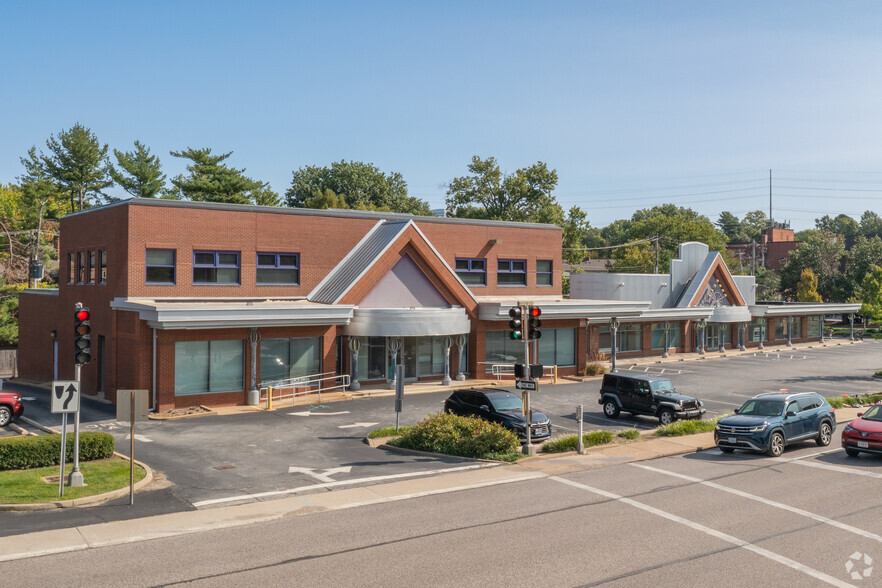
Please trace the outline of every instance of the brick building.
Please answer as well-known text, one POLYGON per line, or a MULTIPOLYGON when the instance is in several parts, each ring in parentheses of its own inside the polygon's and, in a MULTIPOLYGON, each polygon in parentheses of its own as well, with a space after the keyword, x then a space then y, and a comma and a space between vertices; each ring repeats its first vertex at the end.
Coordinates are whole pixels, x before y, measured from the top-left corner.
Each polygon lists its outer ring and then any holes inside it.
MULTIPOLYGON (((669 275, 645 277, 644 284, 622 282, 642 276, 596 273, 596 286, 579 286, 580 275, 573 275, 576 299, 561 298, 561 229, 551 225, 499 222, 371 212, 297 209, 144 199, 132 199, 68 215, 61 222, 59 289, 26 290, 20 297, 19 376, 33 380, 72 379, 74 370, 73 311, 78 301, 91 310, 92 361, 81 368, 82 393, 114 399, 118 389, 150 389, 152 408, 161 411, 200 404, 214 406, 253 403, 261 383, 318 374, 348 375, 352 387, 391 381, 395 365, 403 365, 406 381, 490 376, 494 365, 523 360, 524 344, 508 338, 508 309, 519 302, 542 306, 542 335, 531 352, 544 365, 558 365, 561 375, 580 373, 592 352, 644 355, 693 351, 712 328, 695 329, 702 322, 720 325, 722 346, 738 344, 721 325, 747 325, 757 317, 795 317, 802 330, 789 329, 792 341, 814 338, 813 320, 827 312, 855 312, 857 305, 803 305, 775 308, 753 306, 751 277, 731 277, 718 256, 701 244, 685 244, 669 275), (668 323, 665 349, 659 347, 659 324, 668 323)), ((778 321, 767 332, 777 334, 778 321)))

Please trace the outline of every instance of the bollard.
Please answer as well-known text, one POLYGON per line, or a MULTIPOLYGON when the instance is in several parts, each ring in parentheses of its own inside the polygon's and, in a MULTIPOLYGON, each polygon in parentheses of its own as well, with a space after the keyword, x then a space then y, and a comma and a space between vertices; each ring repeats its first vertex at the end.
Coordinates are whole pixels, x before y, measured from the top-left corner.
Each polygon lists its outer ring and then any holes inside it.
POLYGON ((553 384, 557 384, 558 382, 558 366, 554 364, 553 369, 553 384))
POLYGON ((583 405, 579 404, 577 409, 578 427, 577 453, 581 455, 585 454, 583 435, 583 405))
POLYGON ((272 386, 268 386, 267 397, 267 410, 272 410, 272 394, 273 390, 272 386))

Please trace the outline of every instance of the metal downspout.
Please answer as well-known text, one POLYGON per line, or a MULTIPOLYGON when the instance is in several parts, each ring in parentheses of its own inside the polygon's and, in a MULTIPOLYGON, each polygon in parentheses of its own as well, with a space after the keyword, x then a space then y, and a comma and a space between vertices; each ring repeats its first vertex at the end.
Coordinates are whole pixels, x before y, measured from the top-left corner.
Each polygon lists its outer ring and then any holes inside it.
POLYGON ((157 332, 155 326, 151 329, 153 333, 152 344, 152 407, 154 412, 158 412, 157 395, 156 373, 157 373, 156 365, 157 349, 157 332))

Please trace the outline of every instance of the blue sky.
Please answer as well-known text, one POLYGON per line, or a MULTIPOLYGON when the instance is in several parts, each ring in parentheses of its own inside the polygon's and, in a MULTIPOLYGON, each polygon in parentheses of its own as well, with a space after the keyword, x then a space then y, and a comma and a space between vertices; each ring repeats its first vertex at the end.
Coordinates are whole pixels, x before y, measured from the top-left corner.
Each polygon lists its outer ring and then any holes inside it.
POLYGON ((773 170, 774 217, 799 229, 812 227, 816 217, 882 209, 882 2, 678 2, 603 1, 285 2, 240 1, 62 2, 8 0, 0 4, 0 78, 3 82, 0 122, 0 183, 15 182, 26 150, 79 121, 111 147, 129 151, 137 138, 159 156, 169 177, 183 171, 184 165, 168 151, 192 147, 234 152, 229 162, 283 194, 295 169, 346 159, 373 163, 383 170, 403 173, 411 194, 442 208, 447 181, 465 174, 472 155, 495 156, 506 172, 543 160, 560 174, 556 197, 566 207, 577 205, 587 211, 592 226, 602 226, 664 201, 691 207, 715 220, 723 209, 739 215, 769 207, 769 169, 773 170))

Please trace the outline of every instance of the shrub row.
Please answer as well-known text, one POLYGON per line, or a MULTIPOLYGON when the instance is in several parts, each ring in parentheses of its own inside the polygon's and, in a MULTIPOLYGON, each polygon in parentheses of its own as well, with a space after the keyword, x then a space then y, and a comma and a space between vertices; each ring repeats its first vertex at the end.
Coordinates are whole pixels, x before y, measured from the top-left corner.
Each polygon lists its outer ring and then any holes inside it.
POLYGON ((827 397, 826 399, 833 408, 836 409, 846 406, 861 404, 863 405, 876 403, 877 402, 882 401, 882 393, 878 393, 874 394, 870 394, 860 395, 859 400, 855 397, 849 396, 841 396, 827 397))
MULTIPOLYGON (((546 441, 542 446, 542 452, 557 452, 576 451, 578 442, 578 435, 565 435, 546 441)), ((611 431, 605 430, 597 430, 584 433, 582 438, 584 447, 588 447, 610 443, 614 440, 614 435, 611 431)))
POLYGON ((520 442, 513 432, 499 424, 472 417, 464 417, 447 413, 433 413, 419 423, 405 430, 401 436, 396 439, 390 440, 389 444, 404 448, 464 457, 491 459, 499 459, 504 456, 515 453, 520 447, 520 442))
MULTIPOLYGON (((28 469, 51 466, 59 464, 61 447, 61 434, 56 434, 49 435, 13 437, 0 439, 0 470, 11 470, 28 469)), ((111 434, 100 432, 81 432, 79 436, 80 446, 79 456, 81 461, 88 461, 109 458, 114 452, 114 439, 111 434)), ((72 461, 74 452, 74 434, 68 434, 66 441, 66 462, 72 461)))
POLYGON ((665 437, 681 436, 714 431, 718 418, 708 420, 701 420, 697 419, 676 421, 668 425, 659 426, 654 435, 665 437))

